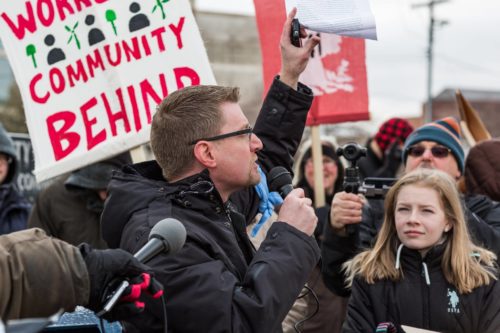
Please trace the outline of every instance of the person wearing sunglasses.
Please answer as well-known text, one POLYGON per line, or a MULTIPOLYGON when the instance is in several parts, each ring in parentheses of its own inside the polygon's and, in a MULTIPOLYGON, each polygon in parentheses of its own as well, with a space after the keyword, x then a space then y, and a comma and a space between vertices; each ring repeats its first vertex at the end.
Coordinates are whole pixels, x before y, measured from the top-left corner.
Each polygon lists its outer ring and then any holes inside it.
MULTIPOLYGON (((167 296, 166 308, 169 330, 177 332, 276 332, 281 330, 281 324, 319 259, 319 249, 312 235, 318 221, 310 200, 301 189, 292 190, 284 200, 275 223, 271 227, 258 251, 254 249, 246 232, 246 225, 258 212, 260 200, 254 186, 260 182, 259 165, 266 174, 275 166, 282 166, 291 171, 294 154, 298 147, 313 98, 311 90, 298 82, 299 76, 308 63, 312 49, 319 43, 319 36, 312 36, 299 48, 292 45, 290 39, 291 22, 297 10, 292 10, 285 21, 280 42, 282 55, 280 76, 273 81, 253 129, 238 104, 239 88, 208 85, 192 86, 170 93, 160 104, 152 120, 151 131, 151 147, 156 160, 128 166, 114 175, 108 187, 109 194, 101 219, 103 237, 111 248, 120 247, 133 253, 146 243, 149 232, 156 222, 164 218, 173 217, 181 221, 188 232, 185 246, 175 255, 160 254, 147 262, 163 285, 167 296)), ((126 332, 163 332, 162 305, 156 300, 145 297, 146 309, 141 318, 125 323, 126 332)))
MULTIPOLYGON (((345 287, 344 273, 341 266, 362 249, 370 247, 376 239, 384 218, 384 199, 366 199, 350 193, 340 192, 333 198, 330 214, 330 223, 325 228, 323 234, 324 238, 322 246, 322 272, 325 283, 331 290, 342 296, 350 296, 350 290, 345 287), (355 225, 355 233, 347 234, 345 226, 350 224, 355 225)), ((458 181, 464 172, 464 152, 460 139, 460 128, 456 119, 451 116, 420 126, 407 138, 404 144, 402 159, 407 173, 420 168, 435 169, 443 171, 458 181)), ((496 254, 500 259, 500 204, 484 196, 476 195, 464 195, 462 198, 465 216, 469 230, 477 245, 482 246, 496 254)))

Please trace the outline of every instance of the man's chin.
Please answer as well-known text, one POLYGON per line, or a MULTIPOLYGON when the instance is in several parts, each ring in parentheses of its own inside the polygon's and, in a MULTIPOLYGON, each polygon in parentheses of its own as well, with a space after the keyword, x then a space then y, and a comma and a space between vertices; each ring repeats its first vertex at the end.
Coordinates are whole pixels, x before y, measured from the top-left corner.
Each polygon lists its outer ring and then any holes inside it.
POLYGON ((260 173, 256 173, 258 174, 251 174, 249 182, 250 183, 249 186, 254 186, 260 183, 261 179, 261 177, 260 173))

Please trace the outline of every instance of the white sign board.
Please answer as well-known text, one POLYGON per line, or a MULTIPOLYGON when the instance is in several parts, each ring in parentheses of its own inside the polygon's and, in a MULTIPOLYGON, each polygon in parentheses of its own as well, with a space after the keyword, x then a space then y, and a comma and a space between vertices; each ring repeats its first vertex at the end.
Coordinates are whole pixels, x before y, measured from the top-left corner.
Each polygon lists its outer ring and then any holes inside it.
POLYGON ((35 174, 39 182, 130 149, 148 141, 152 116, 161 100, 170 93, 185 86, 216 83, 188 0, 127 1, 123 0, 29 0, 25 1, 3 1, 0 5, 0 35, 22 95, 29 130, 35 154, 35 174))

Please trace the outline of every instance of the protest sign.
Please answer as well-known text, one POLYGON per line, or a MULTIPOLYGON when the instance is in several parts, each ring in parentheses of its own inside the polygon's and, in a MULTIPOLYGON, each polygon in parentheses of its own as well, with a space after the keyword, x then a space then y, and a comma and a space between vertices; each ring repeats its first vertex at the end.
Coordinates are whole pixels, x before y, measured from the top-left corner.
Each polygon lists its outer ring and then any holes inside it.
POLYGON ((135 147, 148 141, 151 119, 157 104, 170 93, 185 86, 216 83, 188 0, 125 1, 121 0, 29 0, 25 1, 3 1, 0 5, 0 35, 22 95, 28 127, 35 155, 35 175, 39 181, 67 172, 135 147))
MULTIPOLYGON (((315 125, 350 121, 369 120, 367 82, 365 60, 365 47, 364 40, 329 34, 320 33, 321 43, 314 49, 307 67, 300 77, 300 81, 310 87, 316 96, 307 121, 307 125, 315 125)), ((259 33, 263 63, 264 81, 265 86, 269 87, 273 78, 280 68, 280 57, 279 50, 276 46, 279 42, 282 30, 282 24, 286 17, 284 0, 274 0, 270 1, 254 0, 257 22, 259 33)))
POLYGON ((33 204, 40 189, 39 185, 36 181, 35 177, 33 173, 34 167, 34 159, 31 141, 29 135, 22 133, 9 133, 9 135, 13 141, 16 152, 17 160, 17 169, 15 181, 20 194, 33 204))

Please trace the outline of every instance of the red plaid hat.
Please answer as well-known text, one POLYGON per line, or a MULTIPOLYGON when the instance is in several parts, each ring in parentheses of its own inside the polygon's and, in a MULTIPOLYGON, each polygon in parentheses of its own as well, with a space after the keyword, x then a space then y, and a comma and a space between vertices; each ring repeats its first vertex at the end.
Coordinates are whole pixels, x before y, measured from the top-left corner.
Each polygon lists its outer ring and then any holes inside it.
POLYGON ((379 129, 374 139, 384 153, 391 143, 397 140, 401 141, 402 144, 414 129, 407 120, 399 118, 391 118, 382 124, 379 129))

